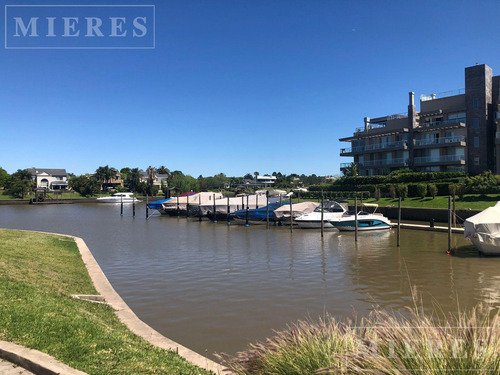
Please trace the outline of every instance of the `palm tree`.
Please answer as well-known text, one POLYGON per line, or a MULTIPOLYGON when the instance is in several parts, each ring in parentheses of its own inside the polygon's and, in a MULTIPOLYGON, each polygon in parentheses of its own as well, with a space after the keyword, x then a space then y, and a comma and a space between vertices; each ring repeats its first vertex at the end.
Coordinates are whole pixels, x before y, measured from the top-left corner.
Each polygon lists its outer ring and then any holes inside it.
POLYGON ((358 176, 358 172, 356 163, 352 162, 349 166, 345 168, 343 172, 345 177, 346 176, 353 177, 358 176))

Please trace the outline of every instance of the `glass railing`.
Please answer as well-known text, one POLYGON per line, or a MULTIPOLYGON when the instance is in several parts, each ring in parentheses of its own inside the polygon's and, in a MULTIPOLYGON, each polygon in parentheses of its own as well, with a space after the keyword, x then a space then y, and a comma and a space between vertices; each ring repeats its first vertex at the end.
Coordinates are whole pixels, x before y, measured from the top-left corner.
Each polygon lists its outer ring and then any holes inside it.
POLYGON ((439 93, 435 94, 425 95, 424 94, 420 95, 420 100, 423 102, 442 98, 452 96, 463 94, 465 93, 465 88, 461 89, 458 89, 439 93))
POLYGON ((425 128, 443 125, 459 123, 465 123, 467 118, 463 117, 462 118, 458 118, 450 120, 433 122, 425 123, 420 123, 420 127, 425 128))
POLYGON ((448 137, 432 139, 420 140, 414 140, 414 144, 415 146, 436 145, 441 145, 445 144, 461 142, 465 142, 466 138, 465 136, 457 136, 453 137, 448 137))
POLYGON ((407 142, 408 141, 404 140, 403 141, 399 141, 391 143, 381 144, 376 144, 363 146, 359 146, 350 148, 342 148, 341 150, 341 154, 345 154, 353 152, 359 152, 376 150, 380 150, 390 148, 401 148, 405 146, 407 146, 407 142))
POLYGON ((463 155, 443 155, 441 156, 419 157, 415 157, 414 160, 415 164, 425 163, 440 162, 449 162, 465 160, 465 156, 463 155))
POLYGON ((397 158, 393 159, 390 159, 372 160, 360 162, 357 163, 358 166, 363 167, 379 166, 388 165, 403 165, 407 163, 408 163, 408 159, 402 158, 397 158))

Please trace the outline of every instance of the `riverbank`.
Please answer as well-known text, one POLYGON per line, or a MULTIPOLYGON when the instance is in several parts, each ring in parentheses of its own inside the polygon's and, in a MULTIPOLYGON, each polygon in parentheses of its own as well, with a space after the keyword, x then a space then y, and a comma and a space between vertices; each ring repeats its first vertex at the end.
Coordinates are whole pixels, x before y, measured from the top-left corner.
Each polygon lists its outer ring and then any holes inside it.
POLYGON ((113 308, 105 304, 101 304, 73 298, 72 295, 96 295, 97 293, 74 240, 70 237, 12 230, 0 229, 0 323, 0 340, 9 341, 43 352, 72 367, 90 374, 155 374, 159 373, 206 374, 211 373, 193 365, 172 351, 161 349, 152 345, 133 333, 117 316, 113 308))

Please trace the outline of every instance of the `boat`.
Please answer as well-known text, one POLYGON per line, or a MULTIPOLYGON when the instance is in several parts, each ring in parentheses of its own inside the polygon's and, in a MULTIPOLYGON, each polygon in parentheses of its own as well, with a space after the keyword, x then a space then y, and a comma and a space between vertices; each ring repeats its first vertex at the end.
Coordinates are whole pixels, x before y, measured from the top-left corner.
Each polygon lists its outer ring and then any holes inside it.
POLYGON ((100 203, 127 203, 140 202, 140 200, 139 200, 132 195, 135 193, 129 192, 120 192, 112 195, 113 196, 103 197, 97 198, 97 202, 100 203))
POLYGON ((233 218, 235 222, 242 224, 247 224, 247 213, 248 215, 248 224, 267 224, 267 215, 269 211, 269 221, 273 222, 277 219, 273 211, 283 205, 289 205, 285 202, 276 201, 276 202, 271 203, 267 206, 251 209, 242 209, 231 213, 231 217, 233 218))
POLYGON ((237 211, 246 209, 247 205, 251 209, 255 209, 266 206, 268 202, 273 203, 280 201, 280 197, 274 197, 272 198, 268 197, 264 194, 255 194, 251 195, 244 195, 237 197, 225 197, 210 201, 206 201, 199 206, 202 216, 206 216, 213 220, 216 219, 222 219, 227 218, 227 215, 237 211), (215 212, 215 219, 214 216, 214 210, 215 212))
POLYGON ((313 212, 305 214, 300 216, 294 220, 300 228, 309 229, 317 229, 321 228, 321 223, 322 213, 323 211, 323 228, 331 228, 335 227, 329 222, 330 219, 334 219, 342 216, 347 210, 343 205, 336 201, 331 200, 326 202, 322 206, 321 204, 315 208, 313 212))
MULTIPOLYGON (((358 231, 368 231, 388 229, 392 227, 391 221, 380 213, 376 212, 378 208, 378 204, 365 204, 361 207, 372 207, 374 212, 358 211, 357 216, 357 223, 358 231)), ((355 231, 356 223, 356 215, 354 210, 352 210, 344 213, 341 217, 330 219, 329 223, 339 230, 342 231, 355 231)))
POLYGON ((193 192, 183 194, 178 197, 173 197, 161 204, 162 208, 158 210, 160 213, 169 215, 174 216, 180 215, 185 216, 183 215, 197 216, 199 213, 199 208, 200 204, 209 202, 213 202, 213 199, 220 199, 224 196, 220 193, 204 192, 197 193, 193 192))
POLYGON ((299 203, 293 203, 290 208, 290 204, 284 205, 273 211, 279 223, 289 225, 290 223, 290 216, 292 216, 295 224, 296 224, 296 219, 301 216, 307 214, 311 213, 321 204, 314 202, 303 202, 299 203))
POLYGON ((500 201, 494 206, 488 208, 477 214, 466 219, 464 223, 464 236, 470 240, 478 249, 483 255, 500 255, 500 201))

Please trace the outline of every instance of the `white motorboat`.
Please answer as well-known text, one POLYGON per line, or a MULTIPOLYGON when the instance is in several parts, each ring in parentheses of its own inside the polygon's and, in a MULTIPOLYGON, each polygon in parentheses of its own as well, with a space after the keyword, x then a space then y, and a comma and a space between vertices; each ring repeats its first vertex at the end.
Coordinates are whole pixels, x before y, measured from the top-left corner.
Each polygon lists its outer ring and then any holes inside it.
POLYGON ((464 225, 464 236, 469 239, 478 249, 483 255, 500 255, 500 201, 495 206, 490 207, 479 213, 465 220, 464 225))
POLYGON ((326 201, 323 206, 321 205, 315 208, 313 212, 305 214, 300 216, 294 220, 297 225, 301 228, 308 229, 317 229, 321 228, 321 224, 322 210, 323 212, 323 228, 333 228, 333 224, 330 224, 329 220, 341 217, 346 211, 346 208, 339 203, 335 201, 326 201))
MULTIPOLYGON (((390 229, 392 225, 391 221, 380 213, 376 212, 378 208, 378 204, 364 204, 363 207, 372 207, 374 212, 358 211, 357 218, 357 223, 358 231, 369 231, 386 229, 390 229)), ((347 211, 340 217, 331 219, 329 223, 339 230, 342 231, 355 231, 356 227, 356 218, 355 211, 347 211)))
POLYGON ((97 198, 97 202, 102 203, 127 203, 140 202, 140 200, 139 200, 133 196, 133 193, 129 192, 119 192, 121 193, 116 193, 111 196, 97 198))

